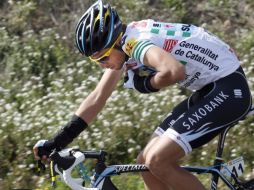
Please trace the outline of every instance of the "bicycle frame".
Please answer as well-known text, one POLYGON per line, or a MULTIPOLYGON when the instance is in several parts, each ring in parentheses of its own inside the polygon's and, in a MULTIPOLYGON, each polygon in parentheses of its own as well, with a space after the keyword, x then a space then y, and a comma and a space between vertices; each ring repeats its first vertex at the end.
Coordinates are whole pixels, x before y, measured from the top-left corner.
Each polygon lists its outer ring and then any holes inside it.
MULTIPOLYGON (((102 190, 118 190, 110 180, 111 179, 107 179, 109 176, 118 175, 123 173, 134 172, 140 172, 149 171, 148 168, 145 167, 145 165, 118 165, 114 166, 108 166, 104 171, 104 172, 99 175, 97 174, 99 177, 93 183, 93 187, 103 187, 102 190), (106 182, 102 180, 106 179, 108 180, 106 182), (134 170, 130 168, 132 168, 137 168, 134 170), (123 170, 121 169, 126 168, 123 170), (141 169, 136 169, 139 168, 141 169)), ((236 190, 236 189, 232 183, 228 181, 228 179, 223 176, 219 170, 213 168, 205 167, 186 167, 184 166, 183 168, 193 173, 201 174, 208 173, 212 174, 214 176, 218 176, 218 178, 221 178, 224 183, 232 190, 236 190)), ((213 183, 212 181, 210 190, 217 190, 217 183, 216 185, 214 181, 213 183)))
MULTIPOLYGON (((55 174, 58 173, 61 177, 64 182, 73 189, 78 190, 118 190, 116 186, 111 181, 110 177, 114 175, 118 175, 122 173, 135 172, 146 172, 150 170, 144 165, 136 164, 132 164, 116 165, 106 166, 105 162, 107 153, 104 151, 83 151, 72 149, 66 149, 59 152, 54 151, 50 157, 53 161, 51 165, 51 171, 52 179, 56 180, 55 179, 55 174), (95 174, 92 180, 92 188, 86 188, 81 185, 83 181, 82 179, 73 179, 71 176, 71 172, 74 167, 83 162, 87 158, 98 159, 95 168, 95 174), (59 172, 58 166, 64 170, 59 172)), ((193 173, 202 174, 208 173, 212 175, 210 187, 210 190, 217 190, 217 185, 220 178, 230 190, 240 190, 246 189, 244 183, 240 181, 234 173, 231 173, 231 176, 234 181, 234 185, 224 176, 220 170, 224 162, 222 158, 225 140, 227 134, 229 130, 235 123, 220 133, 216 154, 213 166, 203 167, 183 166, 183 168, 193 173)), ((254 115, 254 105, 250 110, 249 115, 254 115)), ((251 189, 254 189, 254 178, 251 182, 251 189)), ((38 162, 39 163, 42 167, 42 162, 38 162)))
MULTIPOLYGON (((83 190, 119 190, 112 182, 110 177, 115 175, 119 175, 123 173, 136 172, 146 172, 150 170, 144 165, 140 164, 132 164, 114 165, 106 166, 105 162, 107 153, 103 151, 77 151, 78 155, 73 154, 77 161, 73 164, 67 163, 71 160, 73 161, 74 159, 69 157, 65 158, 68 153, 62 153, 61 156, 56 151, 50 158, 56 162, 53 170, 57 171, 66 184, 74 189, 83 190), (92 180, 91 185, 92 183, 92 188, 85 188, 80 185, 78 186, 71 181, 75 181, 80 184, 82 183, 82 179, 73 179, 71 176, 71 171, 75 166, 84 161, 85 157, 86 158, 98 159, 95 168, 95 173, 92 180), (63 168, 64 171, 61 173, 57 167, 56 163, 63 168)), ((183 166, 183 168, 193 173, 202 174, 208 173, 212 175, 212 179, 211 183, 210 190, 217 190, 217 186, 219 178, 232 190, 237 190, 235 186, 220 172, 220 167, 223 162, 221 158, 223 150, 226 135, 229 129, 228 127, 220 136, 219 139, 218 148, 216 154, 216 158, 214 162, 214 166, 206 167, 183 166)), ((232 176, 238 186, 241 184, 233 173, 232 176)), ((70 149, 66 152, 74 151, 70 149)))
MULTIPOLYGON (((232 190, 236 190, 236 187, 220 172, 220 168, 223 163, 222 155, 224 147, 225 138, 227 133, 231 127, 230 127, 226 129, 220 134, 218 145, 216 153, 216 157, 214 161, 214 165, 211 167, 203 167, 183 166, 183 168, 193 173, 202 174, 209 173, 207 174, 212 174, 210 189, 211 190, 217 190, 217 183, 218 185, 219 178, 232 190)), ((108 166, 104 169, 102 173, 98 172, 96 175, 98 176, 93 184, 94 187, 105 187, 101 189, 104 190, 117 190, 117 188, 113 185, 112 187, 112 182, 108 178, 104 186, 102 186, 103 180, 103 179, 113 175, 118 175, 122 173, 135 172, 140 172, 149 171, 147 167, 144 165, 133 164, 135 165, 116 165, 108 166)), ((240 183, 234 174, 232 174, 232 178, 234 179, 236 184, 240 185, 240 183)), ((100 171, 101 169, 97 170, 100 171)), ((103 163, 100 164, 103 165, 103 163)))
MULTIPOLYGON (((132 164, 114 165, 106 166, 105 162, 107 153, 104 151, 83 151, 72 149, 66 149, 59 152, 53 152, 50 157, 53 161, 52 168, 52 179, 55 179, 55 174, 58 173, 61 177, 64 182, 73 189, 78 190, 118 190, 111 180, 110 177, 115 175, 119 175, 123 173, 136 172, 146 172, 150 170, 144 165, 140 164, 132 164), (92 188, 86 188, 81 185, 83 181, 82 179, 73 179, 71 176, 72 169, 79 164, 83 162, 86 159, 92 158, 93 159, 98 159, 95 168, 95 173, 91 182, 92 188), (63 169, 62 173, 58 168, 58 166, 63 169)), ((242 187, 240 182, 236 176, 232 173, 232 177, 235 183, 233 184, 221 173, 220 169, 223 162, 222 156, 226 134, 233 125, 227 128, 220 134, 216 153, 216 157, 214 161, 214 165, 209 167, 189 166, 183 166, 181 167, 193 173, 202 174, 212 174, 210 190, 217 190, 217 185, 220 178, 230 190, 237 190, 237 187, 242 187)))

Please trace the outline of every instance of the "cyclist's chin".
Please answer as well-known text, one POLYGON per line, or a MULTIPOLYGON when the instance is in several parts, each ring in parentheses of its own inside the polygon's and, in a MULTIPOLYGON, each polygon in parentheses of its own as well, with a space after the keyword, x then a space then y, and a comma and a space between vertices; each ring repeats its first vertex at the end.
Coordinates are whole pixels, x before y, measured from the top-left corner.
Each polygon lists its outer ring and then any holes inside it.
POLYGON ((108 69, 115 70, 120 70, 122 68, 110 68, 108 69))
POLYGON ((118 68, 113 68, 113 70, 121 70, 122 67, 116 67, 118 68))
POLYGON ((117 64, 114 68, 111 69, 116 70, 121 70, 124 64, 125 63, 121 63, 117 64))

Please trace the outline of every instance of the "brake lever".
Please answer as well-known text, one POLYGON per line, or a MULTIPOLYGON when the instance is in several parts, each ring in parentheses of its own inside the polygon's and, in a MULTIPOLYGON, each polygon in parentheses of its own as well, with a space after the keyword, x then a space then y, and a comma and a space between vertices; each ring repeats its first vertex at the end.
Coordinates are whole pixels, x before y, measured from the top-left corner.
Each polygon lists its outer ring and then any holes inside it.
POLYGON ((44 165, 41 160, 38 160, 37 163, 37 172, 39 176, 42 170, 44 173, 46 169, 45 163, 44 165))
POLYGON ((59 172, 61 171, 56 171, 55 166, 57 165, 52 161, 50 161, 50 172, 51 182, 51 186, 55 188, 56 186, 56 179, 57 177, 55 176, 60 175, 59 172))

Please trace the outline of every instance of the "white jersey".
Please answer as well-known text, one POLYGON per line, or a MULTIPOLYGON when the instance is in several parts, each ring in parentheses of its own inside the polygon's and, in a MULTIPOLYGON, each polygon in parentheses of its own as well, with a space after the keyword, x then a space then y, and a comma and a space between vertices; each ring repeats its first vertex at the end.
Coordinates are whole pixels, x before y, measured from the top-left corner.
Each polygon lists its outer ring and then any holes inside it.
POLYGON ((135 61, 137 65, 134 69, 140 65, 144 67, 143 62, 144 56, 147 50, 154 45, 162 48, 169 53, 176 59, 184 65, 186 70, 186 78, 178 84, 181 86, 191 90, 198 90, 207 84, 217 80, 230 74, 238 68, 240 64, 238 59, 234 52, 229 45, 220 40, 219 38, 200 27, 188 24, 158 22, 148 19, 150 20, 144 20, 137 22, 133 22, 128 25, 122 39, 122 49, 131 59, 125 63, 128 65, 133 65, 135 61))

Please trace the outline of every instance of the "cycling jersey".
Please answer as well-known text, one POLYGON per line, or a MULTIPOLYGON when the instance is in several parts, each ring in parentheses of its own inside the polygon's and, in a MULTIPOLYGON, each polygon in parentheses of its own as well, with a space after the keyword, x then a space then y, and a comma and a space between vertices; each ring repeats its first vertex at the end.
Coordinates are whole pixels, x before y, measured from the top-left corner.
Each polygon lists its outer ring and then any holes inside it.
POLYGON ((135 68, 139 67, 142 64, 144 69, 143 60, 147 50, 154 45, 162 48, 169 53, 180 62, 185 65, 186 75, 185 79, 179 83, 181 86, 191 90, 196 90, 200 89, 207 84, 226 76, 233 72, 238 68, 240 64, 234 52, 229 46, 214 35, 210 33, 203 28, 188 24, 155 22, 154 20, 144 20, 137 22, 133 22, 128 25, 122 39, 121 45, 123 50, 131 59, 125 63, 133 65, 133 60, 137 64, 135 68))

